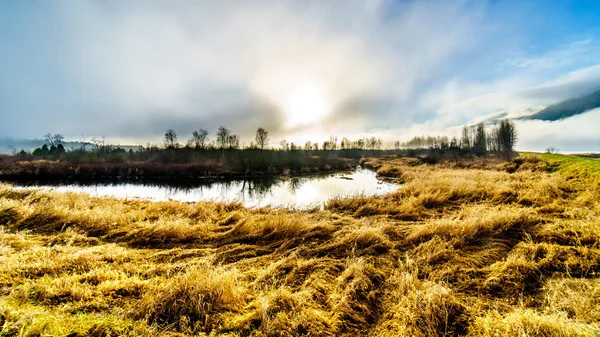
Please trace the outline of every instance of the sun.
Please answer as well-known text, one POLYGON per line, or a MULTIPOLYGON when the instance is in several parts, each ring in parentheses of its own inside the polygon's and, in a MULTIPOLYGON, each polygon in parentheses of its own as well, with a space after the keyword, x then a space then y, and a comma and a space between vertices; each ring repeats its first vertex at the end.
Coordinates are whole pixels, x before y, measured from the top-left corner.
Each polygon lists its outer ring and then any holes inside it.
POLYGON ((289 92, 282 97, 282 106, 288 126, 292 127, 315 124, 323 120, 329 114, 330 106, 325 91, 315 84, 309 81, 305 81, 289 88, 289 92))

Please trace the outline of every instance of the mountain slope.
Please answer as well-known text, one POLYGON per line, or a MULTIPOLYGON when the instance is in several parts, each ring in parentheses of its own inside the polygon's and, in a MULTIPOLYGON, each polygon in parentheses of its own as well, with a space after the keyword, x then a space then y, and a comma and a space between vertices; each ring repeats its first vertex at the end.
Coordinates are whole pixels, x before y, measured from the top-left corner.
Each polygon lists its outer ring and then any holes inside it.
POLYGON ((559 120, 583 113, 590 110, 600 107, 600 90, 582 97, 566 100, 548 107, 536 113, 522 118, 523 119, 536 119, 550 121, 559 120))

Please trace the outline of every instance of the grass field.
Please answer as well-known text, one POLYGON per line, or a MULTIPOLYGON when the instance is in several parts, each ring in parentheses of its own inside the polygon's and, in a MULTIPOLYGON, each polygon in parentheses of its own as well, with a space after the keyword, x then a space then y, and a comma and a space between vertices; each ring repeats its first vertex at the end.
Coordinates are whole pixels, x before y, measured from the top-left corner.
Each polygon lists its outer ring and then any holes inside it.
POLYGON ((600 158, 589 158, 570 155, 550 154, 545 153, 543 154, 539 154, 540 158, 547 161, 563 174, 572 177, 579 177, 590 180, 595 183, 600 183, 600 158))
POLYGON ((139 336, 143 335, 310 336, 597 336, 600 332, 600 170, 598 159, 526 154, 510 162, 479 160, 428 165, 404 158, 371 159, 362 163, 404 184, 399 190, 382 197, 360 197, 331 200, 323 210, 246 209, 237 204, 126 201, 67 193, 19 190, 0 184, 0 336, 139 336))

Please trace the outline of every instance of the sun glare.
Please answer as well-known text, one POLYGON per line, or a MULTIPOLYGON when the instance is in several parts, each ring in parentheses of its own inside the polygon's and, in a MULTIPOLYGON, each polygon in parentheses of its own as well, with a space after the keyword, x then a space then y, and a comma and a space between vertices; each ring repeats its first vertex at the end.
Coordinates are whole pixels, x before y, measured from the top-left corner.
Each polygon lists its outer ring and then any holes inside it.
POLYGON ((288 126, 291 127, 313 124, 318 122, 325 118, 328 113, 330 108, 323 90, 314 84, 309 82, 305 82, 297 86, 293 87, 284 99, 282 103, 288 126))

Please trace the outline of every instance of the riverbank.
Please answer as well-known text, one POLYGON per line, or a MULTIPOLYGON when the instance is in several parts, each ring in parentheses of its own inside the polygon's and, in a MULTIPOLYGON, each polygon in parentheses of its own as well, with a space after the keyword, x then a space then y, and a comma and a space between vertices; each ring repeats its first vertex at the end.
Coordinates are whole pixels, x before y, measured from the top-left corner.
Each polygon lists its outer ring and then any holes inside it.
POLYGON ((171 336, 220 334, 232 336, 333 335, 414 336, 449 335, 490 336, 506 335, 585 336, 598 334, 600 318, 600 187, 596 182, 600 172, 592 170, 590 175, 574 174, 589 166, 586 161, 564 170, 568 158, 552 162, 528 155, 509 162, 445 163, 430 165, 403 158, 366 160, 383 175, 403 180, 403 188, 384 196, 334 199, 323 210, 247 209, 238 204, 161 202, 90 197, 77 194, 19 190, 0 184, 0 330, 4 334, 49 334, 54 336, 153 335, 171 336))
POLYGON ((235 153, 223 158, 202 158, 189 162, 132 161, 114 162, 77 162, 69 160, 21 160, 17 157, 5 156, 0 161, 0 180, 11 181, 70 181, 147 180, 171 180, 238 179, 263 178, 294 175, 299 176, 349 170, 355 168, 358 163, 358 159, 346 158, 333 155, 317 156, 306 154, 287 154, 286 152, 270 151, 258 159, 245 154, 241 156, 235 153))

